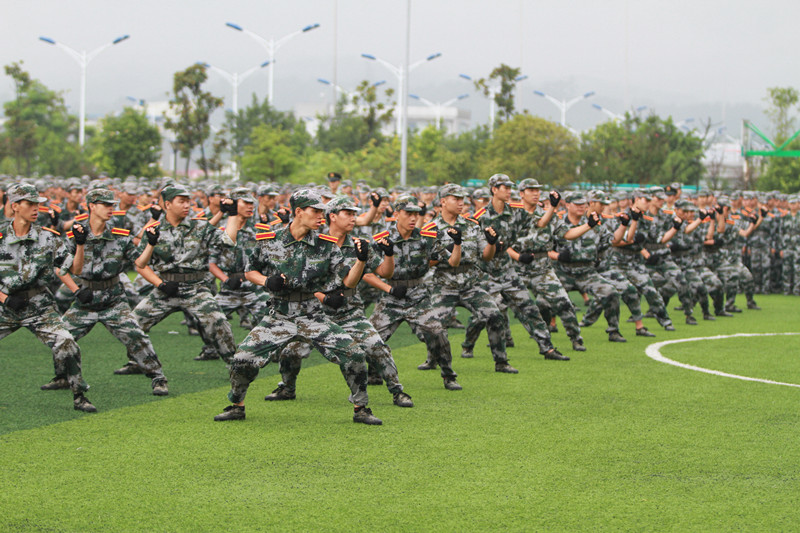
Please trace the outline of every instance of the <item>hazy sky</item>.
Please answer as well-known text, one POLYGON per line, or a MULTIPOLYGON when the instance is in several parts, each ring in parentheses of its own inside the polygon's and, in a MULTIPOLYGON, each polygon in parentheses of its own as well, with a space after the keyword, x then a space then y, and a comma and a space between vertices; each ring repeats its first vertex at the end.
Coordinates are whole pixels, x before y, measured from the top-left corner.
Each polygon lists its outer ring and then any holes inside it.
MULTIPOLYGON (((589 104, 593 102, 622 113, 627 95, 630 106, 647 105, 661 115, 673 114, 678 121, 687 118, 725 120, 731 134, 738 136, 742 116, 767 127, 761 114, 767 86, 800 86, 799 73, 791 54, 800 7, 797 1, 611 0, 574 1, 492 0, 411 0, 411 61, 439 51, 443 56, 414 70, 410 79, 411 91, 434 101, 445 101, 473 88, 457 74, 484 76, 501 63, 520 67, 530 78, 519 85, 518 107, 555 120, 560 115, 555 106, 532 93, 535 88, 566 99, 593 89, 597 96, 570 109, 567 121, 580 130, 606 119, 589 104)), ((173 73, 201 60, 231 72, 242 72, 268 59, 258 42, 224 25, 230 20, 262 36, 279 38, 308 24, 319 23, 322 27, 292 39, 278 51, 275 69, 275 105, 288 110, 297 102, 320 102, 332 97, 316 78, 333 78, 336 62, 339 84, 350 90, 361 80, 386 80, 396 87, 396 78, 380 65, 360 58, 362 52, 371 53, 399 66, 404 59, 406 1, 402 0, 68 0, 1 0, 0 63, 24 60, 24 68, 51 88, 64 91, 68 105, 77 114, 79 89, 79 67, 64 51, 37 40, 44 35, 79 50, 91 50, 126 33, 132 38, 98 55, 88 68, 87 102, 89 115, 103 115, 127 105, 126 95, 151 101, 166 100, 173 73)), ((240 108, 252 95, 267 96, 267 69, 250 76, 240 87, 240 108)), ((489 103, 475 92, 459 105, 472 110, 473 121, 486 121, 489 103)), ((230 106, 231 86, 212 72, 208 87, 230 106)), ((0 89, 1 101, 13 98, 11 79, 4 76, 0 89)))

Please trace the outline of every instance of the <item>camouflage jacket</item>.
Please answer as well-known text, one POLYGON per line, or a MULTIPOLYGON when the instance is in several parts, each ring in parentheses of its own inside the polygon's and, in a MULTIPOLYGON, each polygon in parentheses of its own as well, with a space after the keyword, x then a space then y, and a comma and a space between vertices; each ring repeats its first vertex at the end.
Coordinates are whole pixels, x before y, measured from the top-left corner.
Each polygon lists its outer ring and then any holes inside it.
POLYGON ((427 224, 423 226, 423 230, 431 230, 436 232, 442 244, 449 250, 453 242, 451 237, 446 230, 452 227, 458 228, 462 234, 461 257, 458 272, 450 266, 447 260, 441 260, 435 267, 433 278, 435 285, 441 285, 451 287, 466 287, 474 283, 477 273, 476 269, 479 264, 484 262, 482 258, 487 241, 477 221, 459 216, 453 225, 447 223, 440 215, 427 224))
POLYGON ((485 230, 491 227, 495 230, 499 237, 497 248, 494 258, 488 262, 481 261, 479 265, 482 270, 494 278, 501 278, 509 272, 514 272, 512 262, 506 251, 517 239, 516 229, 514 225, 514 214, 517 209, 506 204, 502 212, 498 213, 490 202, 486 207, 476 212, 475 219, 479 222, 481 229, 485 230))
POLYGON ((387 238, 394 243, 394 269, 393 280, 408 280, 422 278, 430 268, 429 261, 447 261, 449 254, 440 240, 440 234, 434 230, 425 231, 415 227, 408 239, 402 239, 395 224, 388 232, 387 238))
MULTIPOLYGON (((338 310, 334 310, 324 305, 323 308, 328 314, 344 316, 350 316, 354 313, 363 311, 365 307, 358 291, 352 291, 352 294, 348 294, 347 303, 338 310)), ((345 238, 340 250, 343 256, 347 273, 353 267, 357 260, 355 245, 352 235, 348 234, 345 238)), ((380 266, 384 259, 383 252, 376 246, 371 246, 369 255, 364 270, 364 274, 372 273, 380 266)), ((348 290, 343 284, 339 287, 343 290, 348 290)), ((369 245, 368 239, 365 244, 369 245)))
POLYGON ((515 209, 513 213, 513 224, 515 228, 515 239, 511 246, 518 252, 541 253, 553 250, 555 242, 553 232, 555 216, 547 226, 540 228, 537 225, 545 213, 544 209, 537 206, 532 214, 523 208, 515 209))
POLYGON ((680 229, 668 244, 671 251, 673 260, 680 266, 686 268, 699 268, 704 266, 704 259, 702 254, 703 248, 703 241, 708 227, 701 223, 692 233, 685 233, 685 226, 680 229))
MULTIPOLYGON (((204 220, 186 217, 177 226, 173 226, 165 220, 161 220, 159 225, 160 237, 155 247, 150 264, 156 272, 165 272, 180 273, 208 271, 209 257, 211 250, 220 246, 233 246, 232 242, 225 232, 209 224, 204 220)), ((144 237, 140 243, 140 250, 143 250, 148 241, 144 237)))
MULTIPOLYGON (((224 244, 222 238, 211 246, 209 257, 209 263, 214 263, 224 272, 228 275, 236 273, 244 273, 249 258, 259 246, 259 240, 272 232, 270 225, 259 223, 251 225, 248 221, 238 232, 235 246, 232 247, 224 244)), ((218 231, 224 232, 224 228, 218 231)))
POLYGON ((795 253, 797 253, 797 248, 800 243, 800 211, 799 213, 792 215, 790 212, 784 219, 784 230, 781 242, 782 247, 781 249, 795 253))
POLYGON ((587 217, 581 217, 577 224, 572 224, 566 213, 561 217, 554 219, 554 233, 556 240, 557 249, 559 253, 569 249, 570 257, 568 262, 558 262, 559 267, 565 270, 586 269, 595 270, 594 263, 600 259, 602 253, 606 252, 611 246, 613 235, 602 223, 596 226, 577 239, 567 241, 564 237, 569 230, 587 223, 587 217))
POLYGON ((749 248, 765 249, 774 248, 774 235, 779 233, 777 228, 778 222, 777 216, 774 213, 770 212, 764 218, 762 222, 747 239, 747 244, 749 248))
POLYGON ((37 224, 33 224, 28 234, 22 237, 17 237, 14 233, 11 220, 0 224, 0 291, 8 294, 31 289, 48 286, 56 280, 54 268, 61 268, 69 255, 65 241, 56 233, 37 224))

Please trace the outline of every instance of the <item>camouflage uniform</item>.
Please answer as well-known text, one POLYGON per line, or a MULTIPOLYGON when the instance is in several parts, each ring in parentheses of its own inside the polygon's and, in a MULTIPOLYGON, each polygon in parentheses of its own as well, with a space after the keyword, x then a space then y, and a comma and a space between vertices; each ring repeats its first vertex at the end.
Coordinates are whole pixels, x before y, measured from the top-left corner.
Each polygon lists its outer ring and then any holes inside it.
POLYGON ((661 241, 665 233, 672 228, 674 215, 672 212, 666 213, 662 211, 654 216, 645 213, 640 220, 638 231, 643 231, 645 236, 644 246, 652 256, 645 264, 654 285, 658 289, 665 306, 669 305, 670 298, 677 293, 686 317, 691 316, 693 311, 691 304, 691 295, 685 283, 682 283, 682 273, 671 257, 669 246, 661 241))
POLYGON ((767 213, 759 227, 748 237, 747 241, 750 263, 750 270, 753 277, 754 292, 761 294, 767 294, 771 293, 769 272, 770 264, 771 250, 774 246, 772 234, 777 224, 777 220, 774 213, 767 213))
POLYGON ((720 239, 722 259, 717 272, 725 287, 726 311, 730 312, 735 310, 735 299, 738 292, 745 292, 748 306, 755 307, 754 296, 754 283, 752 274, 744 265, 742 261, 742 250, 747 240, 738 233, 747 230, 750 224, 749 218, 740 214, 730 214, 727 220, 723 234, 716 236, 720 239))
MULTIPOLYGON (((706 230, 701 223, 692 233, 686 233, 684 228, 678 231, 670 242, 671 257, 682 272, 683 280, 687 285, 692 298, 691 305, 700 304, 704 318, 708 318, 710 314, 708 299, 710 288, 703 279, 702 270, 704 268, 703 245, 706 230)), ((690 202, 680 204, 682 209, 697 211, 690 202)))
MULTIPOLYGON (((800 247, 800 214, 790 214, 785 217, 785 229, 782 239, 782 249, 784 253, 783 288, 784 294, 789 294, 800 295, 800 252, 797 247, 800 247)), ((790 201, 794 201, 793 197, 790 201)))

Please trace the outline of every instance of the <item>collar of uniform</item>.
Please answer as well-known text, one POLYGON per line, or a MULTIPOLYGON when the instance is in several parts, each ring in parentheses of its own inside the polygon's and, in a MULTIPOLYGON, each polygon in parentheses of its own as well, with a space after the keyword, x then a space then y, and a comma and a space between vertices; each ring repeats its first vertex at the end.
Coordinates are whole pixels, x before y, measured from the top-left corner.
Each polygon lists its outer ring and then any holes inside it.
POLYGON ((314 239, 318 233, 314 231, 310 231, 300 240, 296 240, 289 229, 289 225, 288 225, 281 229, 283 233, 281 236, 282 241, 286 247, 293 245, 297 243, 303 243, 313 247, 314 244, 314 239))
POLYGON ((88 233, 89 231, 88 240, 107 240, 109 241, 114 240, 113 233, 112 235, 110 227, 107 223, 102 234, 96 236, 87 228, 88 233))
POLYGON ((403 239, 399 232, 396 224, 391 227, 390 232, 390 239, 394 242, 403 241, 407 241, 420 240, 420 230, 417 226, 413 229, 410 235, 407 239, 403 239))
POLYGON ((12 224, 9 224, 7 236, 8 240, 8 244, 15 244, 24 241, 38 241, 39 237, 40 230, 34 225, 32 225, 30 230, 26 235, 19 237, 15 234, 12 224))
POLYGON ((343 242, 341 246, 341 248, 354 248, 355 246, 352 235, 350 233, 346 234, 343 242))
POLYGON ((504 205, 502 213, 497 213, 494 208, 493 204, 490 200, 486 207, 487 212, 491 215, 506 216, 510 216, 511 212, 511 209, 508 203, 504 203, 504 205))

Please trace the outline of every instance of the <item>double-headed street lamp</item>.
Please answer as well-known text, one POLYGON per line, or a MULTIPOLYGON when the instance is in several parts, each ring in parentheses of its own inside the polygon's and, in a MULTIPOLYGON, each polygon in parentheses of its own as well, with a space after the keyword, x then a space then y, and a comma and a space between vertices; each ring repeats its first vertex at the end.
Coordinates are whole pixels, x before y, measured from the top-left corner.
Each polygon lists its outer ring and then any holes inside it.
POLYGON ((85 140, 85 112, 86 90, 86 73, 87 67, 90 61, 103 51, 110 47, 128 39, 130 36, 126 34, 115 39, 111 42, 104 45, 88 53, 84 50, 79 52, 64 44, 47 37, 41 36, 38 38, 47 44, 54 45, 62 49, 78 63, 81 69, 80 86, 79 128, 79 145, 83 148, 85 140))
MULTIPOLYGON (((326 79, 322 78, 317 78, 317 81, 322 84, 330 86, 338 93, 345 95, 348 99, 348 103, 352 104, 357 94, 355 91, 349 91, 338 85, 326 79)), ((386 80, 382 80, 372 84, 371 87, 377 87, 382 85, 386 83, 386 80)))
POLYGON ((393 73, 398 78, 399 94, 398 102, 400 109, 400 116, 397 122, 397 131, 401 138, 401 172, 400 179, 402 187, 406 185, 407 169, 407 145, 408 139, 407 116, 408 107, 407 92, 408 75, 413 70, 422 64, 433 60, 441 56, 441 53, 437 53, 431 54, 425 58, 408 65, 408 52, 406 55, 406 60, 405 64, 398 66, 392 64, 371 54, 366 54, 362 53, 361 57, 373 61, 377 61, 393 73))
MULTIPOLYGON (((501 88, 499 84, 487 87, 488 94, 490 102, 490 115, 489 119, 490 131, 493 131, 495 122, 496 108, 496 104, 495 97, 501 92, 501 88)), ((519 75, 514 80, 515 84, 527 79, 528 75, 519 75)), ((474 79, 470 76, 462 73, 458 77, 474 83, 474 79)))
POLYGON ((311 31, 321 26, 317 23, 306 26, 279 39, 266 39, 243 27, 227 21, 226 26, 243 33, 251 37, 264 47, 267 52, 269 60, 264 64, 269 66, 269 78, 268 101, 272 106, 274 93, 274 71, 275 55, 278 49, 289 40, 296 36, 311 31))
POLYGON ((595 95, 595 91, 590 91, 574 98, 568 101, 564 100, 560 100, 541 91, 533 90, 534 94, 545 98, 551 102, 561 110, 561 120, 560 124, 565 127, 567 127, 566 122, 566 113, 568 109, 581 100, 587 99, 595 95))
MULTIPOLYGON (((623 121, 625 118, 625 116, 611 111, 597 104, 592 103, 592 106, 596 109, 600 111, 608 116, 612 119, 616 121, 623 121)), ((647 109, 649 106, 643 105, 635 108, 634 112, 637 114, 647 109)))
POLYGON ((427 106, 435 109, 436 123, 436 128, 439 129, 440 127, 442 113, 444 108, 458 101, 469 97, 469 93, 465 93, 442 103, 436 103, 414 94, 409 94, 410 97, 420 101, 427 106))
POLYGON ((200 62, 199 64, 216 72, 228 81, 232 86, 233 93, 232 102, 232 109, 235 116, 238 112, 238 93, 239 85, 247 79, 251 75, 261 68, 265 67, 271 64, 271 61, 266 61, 258 65, 253 67, 241 73, 230 73, 222 69, 204 62, 200 62))

